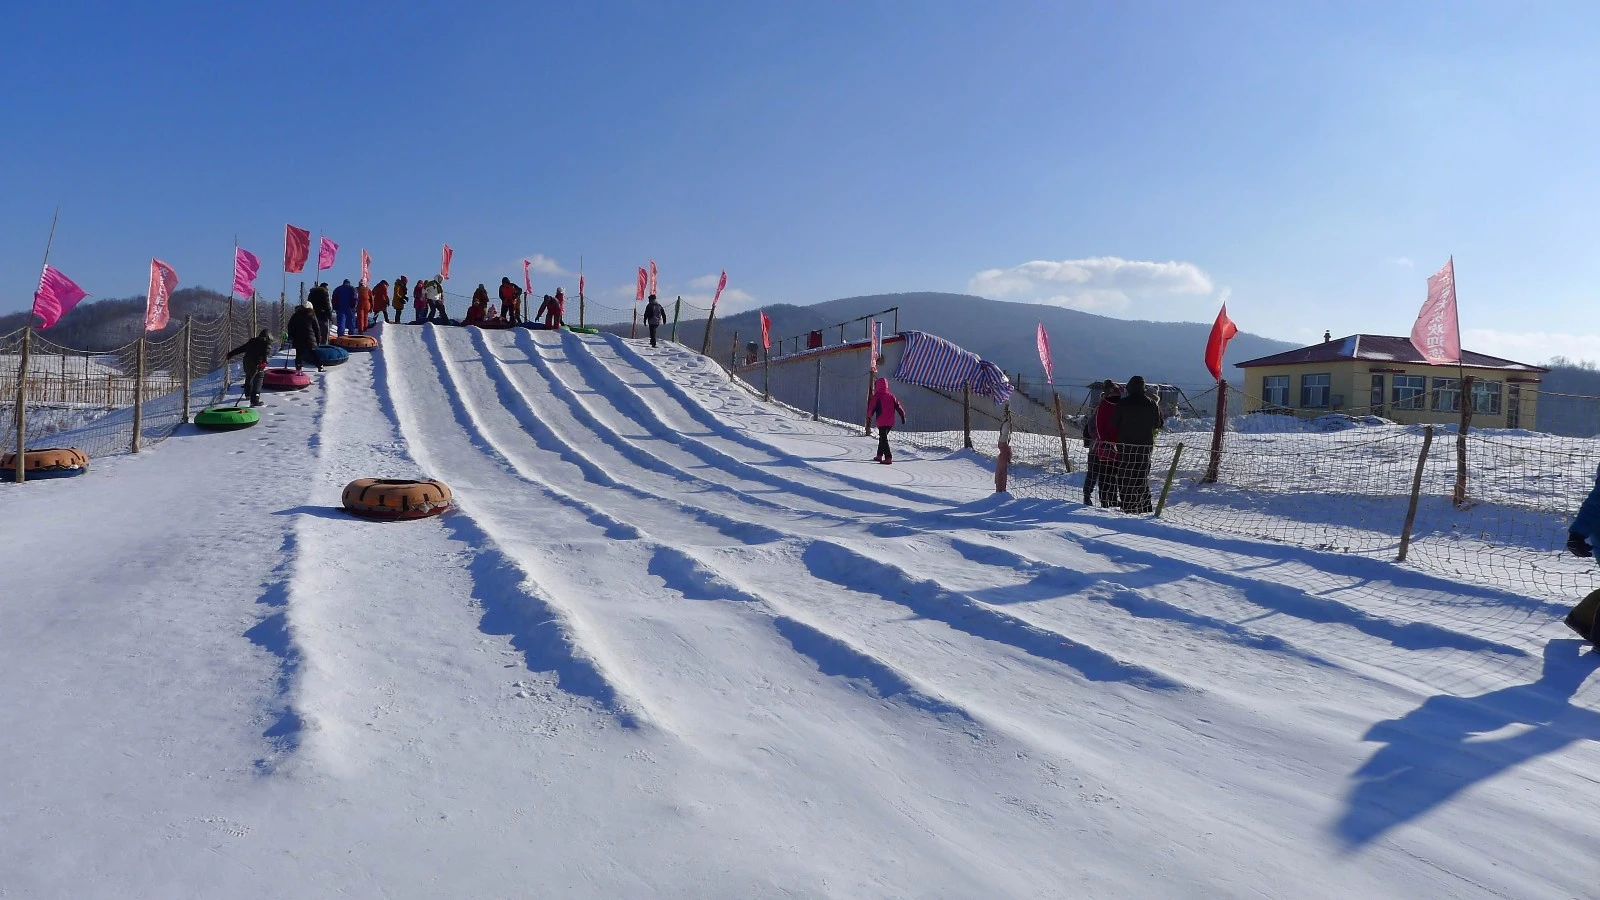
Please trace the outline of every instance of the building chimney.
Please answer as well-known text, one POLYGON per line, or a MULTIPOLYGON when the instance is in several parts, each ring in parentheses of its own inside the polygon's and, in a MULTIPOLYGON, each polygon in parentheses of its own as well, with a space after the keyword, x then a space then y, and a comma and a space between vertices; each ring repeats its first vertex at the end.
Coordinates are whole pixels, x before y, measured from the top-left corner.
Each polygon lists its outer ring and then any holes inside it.
POLYGON ((1332 341, 1331 331, 1325 331, 1324 338, 1324 344, 1332 341))

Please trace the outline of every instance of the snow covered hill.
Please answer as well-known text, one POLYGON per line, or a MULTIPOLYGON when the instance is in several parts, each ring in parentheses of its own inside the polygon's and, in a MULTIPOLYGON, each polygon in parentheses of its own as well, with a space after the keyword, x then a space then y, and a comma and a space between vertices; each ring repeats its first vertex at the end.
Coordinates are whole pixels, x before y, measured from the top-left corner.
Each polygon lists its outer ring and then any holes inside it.
POLYGON ((382 350, 325 373, 308 392, 271 396, 260 427, 222 435, 186 430, 139 456, 100 460, 86 477, 0 488, 0 897, 1445 897, 1593 897, 1600 825, 1596 657, 1560 626, 1563 604, 1453 583, 1376 562, 1221 537, 1070 505, 996 499, 985 460, 901 451, 893 468, 872 465, 868 439, 767 406, 697 354, 605 337, 391 326, 382 350), (339 511, 339 490, 355 477, 420 475, 449 482, 461 508, 440 518, 381 525, 339 511))

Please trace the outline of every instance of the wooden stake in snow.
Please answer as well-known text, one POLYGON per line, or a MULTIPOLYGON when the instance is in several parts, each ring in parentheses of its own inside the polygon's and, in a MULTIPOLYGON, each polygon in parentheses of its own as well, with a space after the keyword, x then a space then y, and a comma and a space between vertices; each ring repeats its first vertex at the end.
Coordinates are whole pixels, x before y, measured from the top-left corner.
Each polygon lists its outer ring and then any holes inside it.
POLYGON ((183 398, 182 423, 186 424, 190 422, 192 364, 192 315, 186 315, 183 331, 184 335, 183 352, 183 398))
POLYGON ((1053 391, 1054 409, 1056 423, 1060 440, 1063 463, 1065 472, 1069 473, 1073 472, 1070 460, 1067 437, 1065 431, 1060 398, 1059 393, 1053 391))
POLYGON ((25 482, 26 391, 27 375, 30 353, 31 324, 24 328, 21 347, 20 362, 18 372, 16 406, 14 418, 16 429, 16 449, 14 479, 17 483, 25 482))
POLYGON ((1153 518, 1159 518, 1164 510, 1184 447, 1183 443, 1176 444, 1174 455, 1166 476, 1164 484, 1153 514, 1153 518))
POLYGON ((1406 560, 1417 510, 1426 461, 1433 437, 1433 427, 1430 425, 1425 428, 1422 447, 1415 470, 1407 512, 1401 532, 1397 561, 1402 563, 1406 560))
POLYGON ((133 430, 131 442, 131 452, 136 453, 140 452, 143 417, 142 406, 143 402, 146 361, 146 336, 142 332, 137 344, 136 381, 135 385, 133 415, 133 430))
POLYGON ((1228 384, 1224 379, 1217 382, 1217 401, 1214 426, 1210 454, 1203 483, 1215 483, 1218 479, 1220 465, 1222 458, 1228 410, 1227 403, 1228 384))
POLYGON ((1458 380, 1459 390, 1460 417, 1457 441, 1457 470, 1452 502, 1457 509, 1463 507, 1468 503, 1467 490, 1468 479, 1467 462, 1467 436, 1471 422, 1473 410, 1471 401, 1471 392, 1475 376, 1464 376, 1458 380))

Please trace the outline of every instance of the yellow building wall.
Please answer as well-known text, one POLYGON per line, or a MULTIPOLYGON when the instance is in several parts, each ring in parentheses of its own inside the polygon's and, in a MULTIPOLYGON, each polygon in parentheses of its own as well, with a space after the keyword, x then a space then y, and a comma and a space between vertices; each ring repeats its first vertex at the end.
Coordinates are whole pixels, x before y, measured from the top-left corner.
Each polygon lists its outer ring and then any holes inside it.
MULTIPOLYGON (((1264 378, 1268 376, 1288 376, 1287 410, 1300 417, 1312 417, 1332 412, 1354 415, 1377 414, 1402 424, 1447 424, 1460 422, 1460 412, 1434 409, 1433 378, 1458 378, 1457 367, 1397 364, 1389 365, 1360 360, 1304 364, 1254 367, 1238 370, 1242 374, 1243 412, 1257 412, 1264 407, 1264 378), (1427 390, 1423 410, 1395 409, 1393 402, 1395 376, 1423 376, 1427 390), (1300 408, 1302 375, 1330 375, 1330 396, 1340 402, 1317 408, 1300 408), (1373 410, 1371 378, 1375 373, 1384 375, 1384 398, 1380 409, 1373 410)), ((1537 378, 1536 374, 1467 367, 1462 371, 1480 381, 1501 383, 1500 410, 1498 414, 1474 413, 1473 425, 1487 428, 1506 427, 1510 404, 1510 389, 1514 384, 1520 388, 1518 427, 1531 430, 1535 428, 1539 387, 1537 381, 1513 382, 1513 378, 1537 378)))

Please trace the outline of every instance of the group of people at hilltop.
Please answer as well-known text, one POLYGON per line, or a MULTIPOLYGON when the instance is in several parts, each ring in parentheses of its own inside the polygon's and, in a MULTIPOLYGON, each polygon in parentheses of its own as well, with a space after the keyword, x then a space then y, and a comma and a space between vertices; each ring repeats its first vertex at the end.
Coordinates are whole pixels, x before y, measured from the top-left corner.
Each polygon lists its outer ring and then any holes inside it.
POLYGON ((1100 384, 1101 396, 1084 424, 1084 446, 1089 449, 1089 460, 1083 495, 1084 505, 1091 505, 1098 487, 1100 507, 1119 508, 1129 513, 1144 514, 1153 511, 1149 483, 1152 456, 1156 435, 1163 423, 1158 399, 1149 392, 1142 376, 1133 376, 1124 387, 1109 379, 1100 384))

